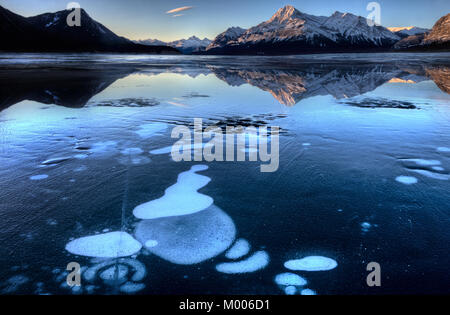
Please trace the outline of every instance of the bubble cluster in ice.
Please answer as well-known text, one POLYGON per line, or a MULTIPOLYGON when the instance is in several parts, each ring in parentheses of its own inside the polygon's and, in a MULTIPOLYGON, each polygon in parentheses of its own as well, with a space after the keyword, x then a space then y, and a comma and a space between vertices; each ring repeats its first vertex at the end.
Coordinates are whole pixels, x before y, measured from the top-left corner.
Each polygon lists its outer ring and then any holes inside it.
POLYGON ((221 263, 216 266, 216 270, 222 273, 231 274, 235 274, 248 273, 255 272, 264 268, 268 265, 269 261, 269 255, 265 250, 256 252, 248 258, 242 261, 234 262, 221 263))
POLYGON ((279 274, 275 277, 275 281, 278 285, 289 286, 303 286, 307 284, 307 282, 305 279, 298 275, 293 273, 281 273, 283 274, 279 274))
POLYGON ((225 253, 226 258, 231 259, 238 259, 248 254, 250 250, 250 245, 248 241, 244 239, 240 239, 235 242, 235 244, 225 253))
POLYGON ((179 174, 177 183, 166 189, 164 196, 162 197, 137 206, 133 211, 134 216, 140 219, 151 219, 175 216, 189 215, 204 210, 213 204, 213 199, 210 197, 200 193, 198 193, 198 190, 205 186, 210 182, 211 178, 195 173, 206 169, 209 167, 202 165, 197 165, 192 167, 189 171, 179 174))
POLYGON ((233 242, 235 238, 236 230, 233 220, 226 213, 216 206, 212 205, 204 211, 189 215, 181 216, 176 216, 142 221, 138 223, 135 234, 137 240, 146 245, 147 250, 163 259, 176 264, 187 265, 199 263, 214 257, 225 251, 233 242), (147 246, 148 241, 150 245, 157 245, 155 246, 147 246))
POLYGON ((417 178, 410 176, 398 176, 397 178, 396 176, 396 181, 403 184, 408 185, 416 184, 418 182, 417 178))
POLYGON ((142 245, 126 232, 111 232, 108 233, 84 237, 73 240, 66 245, 66 250, 73 254, 82 256, 110 258, 130 256, 136 253, 141 249, 142 245))
POLYGON ((320 256, 310 256, 300 259, 286 261, 284 265, 287 269, 291 270, 314 271, 322 271, 331 270, 337 267, 337 262, 331 258, 320 256))

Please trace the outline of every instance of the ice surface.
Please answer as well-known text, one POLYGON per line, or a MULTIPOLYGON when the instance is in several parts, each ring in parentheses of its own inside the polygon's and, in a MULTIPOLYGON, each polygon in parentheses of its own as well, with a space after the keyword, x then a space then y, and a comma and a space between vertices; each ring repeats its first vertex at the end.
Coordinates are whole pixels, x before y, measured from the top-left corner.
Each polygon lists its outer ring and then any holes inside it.
POLYGON ((411 171, 427 177, 430 178, 440 180, 448 180, 450 179, 450 175, 446 174, 442 174, 433 172, 426 170, 411 170, 411 171))
POLYGON ((255 272, 264 268, 268 265, 269 261, 269 255, 264 251, 258 251, 248 258, 244 260, 237 262, 221 263, 216 266, 216 270, 222 273, 231 274, 235 274, 248 273, 255 272))
POLYGON ((225 256, 229 259, 237 259, 242 257, 248 254, 250 250, 250 245, 247 240, 243 239, 238 239, 235 243, 232 247, 232 248, 228 250, 225 256))
POLYGON ((398 176, 396 179, 396 181, 401 183, 404 184, 409 185, 416 184, 418 182, 417 178, 409 176, 398 176))
POLYGON ((204 210, 213 204, 213 200, 211 197, 198 193, 198 190, 207 185, 211 179, 208 177, 196 174, 196 172, 205 170, 209 167, 202 165, 197 165, 192 167, 189 171, 181 173, 178 177, 177 183, 166 189, 164 196, 162 197, 140 205, 136 207, 133 211, 134 216, 140 219, 151 219, 175 216, 189 215, 204 210))
POLYGON ((141 244, 132 237, 132 236, 125 232, 112 232, 108 233, 84 237, 69 242, 66 246, 66 250, 75 255, 94 257, 112 258, 119 257, 130 256, 138 252, 142 248, 141 244))
POLYGON ((157 134, 166 130, 168 126, 167 124, 163 123, 150 123, 152 124, 147 124, 141 125, 137 131, 136 132, 139 136, 145 139, 147 139, 157 134))
POLYGON ((444 171, 444 168, 439 166, 435 166, 431 168, 435 171, 444 171))
POLYGON ((117 148, 117 142, 113 141, 105 141, 103 142, 98 142, 93 144, 91 149, 90 150, 93 154, 102 156, 103 155, 110 155, 116 152, 117 148))
POLYGON ((321 256, 309 256, 304 258, 295 260, 291 260, 287 261, 284 265, 287 269, 291 270, 314 271, 322 271, 331 270, 337 267, 337 262, 333 259, 321 256))
POLYGON ((176 264, 187 265, 199 263, 214 257, 225 251, 233 242, 235 238, 236 230, 235 226, 232 220, 226 213, 216 206, 213 205, 204 211, 189 215, 163 218, 141 221, 137 226, 135 235, 138 240, 144 244, 157 242, 157 246, 147 247, 147 250, 163 259, 176 264))
POLYGON ((32 176, 31 175, 30 180, 37 181, 45 179, 47 179, 49 176, 45 174, 41 174, 43 175, 38 175, 32 176))
POLYGON ((307 282, 305 279, 298 275, 293 273, 281 273, 283 274, 279 274, 275 277, 275 281, 278 285, 289 286, 303 286, 307 284, 307 282))
POLYGON ((438 146, 437 151, 442 152, 450 152, 450 148, 446 147, 439 147, 438 146))
POLYGON ((139 155, 143 153, 144 151, 140 148, 127 148, 121 151, 122 156, 123 155, 139 155))

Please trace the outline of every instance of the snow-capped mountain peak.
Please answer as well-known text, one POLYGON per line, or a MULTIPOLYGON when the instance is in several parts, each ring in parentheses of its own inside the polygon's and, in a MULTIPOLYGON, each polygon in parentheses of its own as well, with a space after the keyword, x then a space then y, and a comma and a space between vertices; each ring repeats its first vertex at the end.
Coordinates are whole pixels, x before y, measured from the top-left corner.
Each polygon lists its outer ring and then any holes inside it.
POLYGON ((300 17, 303 14, 294 7, 290 5, 288 5, 278 10, 271 18, 268 22, 278 21, 279 22, 283 22, 287 20, 300 17))
POLYGON ((337 11, 329 17, 311 15, 301 12, 292 6, 286 6, 278 10, 269 20, 250 28, 236 38, 224 38, 227 31, 218 36, 206 51, 213 53, 230 53, 234 54, 243 53, 258 54, 262 53, 281 54, 303 53, 307 52, 361 50, 376 49, 390 47, 401 38, 384 27, 378 25, 370 26, 366 18, 349 13, 344 13, 337 11))

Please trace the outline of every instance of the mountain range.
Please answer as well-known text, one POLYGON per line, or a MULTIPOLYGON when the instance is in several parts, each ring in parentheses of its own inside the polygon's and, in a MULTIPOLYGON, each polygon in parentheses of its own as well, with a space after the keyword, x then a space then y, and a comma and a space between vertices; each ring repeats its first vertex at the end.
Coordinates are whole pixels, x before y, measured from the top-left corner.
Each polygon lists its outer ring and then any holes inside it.
POLYGON ((201 39, 195 36, 171 42, 165 42, 155 39, 133 41, 117 35, 100 23, 94 20, 81 8, 81 17, 82 23, 80 27, 69 27, 66 22, 67 16, 71 11, 65 10, 27 18, 16 14, 0 6, 0 35, 2 39, 0 51, 67 52, 110 52, 127 53, 202 54, 282 55, 291 54, 315 53, 356 52, 370 52, 400 50, 450 50, 450 13, 443 17, 435 24, 432 30, 415 27, 386 28, 380 25, 369 26, 366 18, 348 13, 336 12, 329 17, 311 15, 301 12, 292 6, 286 6, 280 9, 268 20, 248 29, 233 26, 220 34, 212 41, 207 38, 201 39))
POLYGON ((68 26, 66 20, 71 11, 67 10, 60 11, 53 13, 47 13, 27 18, 16 14, 0 6, 0 30, 1 42, 0 51, 21 51, 44 52, 109 52, 132 53, 156 53, 173 54, 180 53, 176 49, 166 46, 149 46, 137 44, 123 37, 118 36, 103 25, 90 17, 85 10, 81 9, 81 26, 76 26, 72 27, 68 26))
POLYGON ((207 38, 201 39, 195 36, 193 36, 187 39, 182 39, 170 42, 164 42, 156 39, 138 40, 133 42, 144 45, 153 46, 161 45, 165 46, 169 46, 177 49, 183 53, 186 54, 198 53, 204 51, 211 43, 213 41, 207 38))
MULTIPOLYGON (((206 49, 206 54, 263 54, 274 55, 308 53, 339 52, 384 51, 394 49, 403 49, 403 46, 394 46, 400 41, 411 36, 423 36, 428 30, 415 27, 399 28, 391 30, 379 25, 369 26, 366 18, 348 13, 336 12, 329 17, 310 15, 299 11, 292 6, 285 6, 277 11, 270 19, 246 30, 239 29, 239 32, 230 33, 228 38, 223 37, 228 31, 219 35, 206 49)), ((450 30, 450 26, 441 19, 430 32, 434 36, 428 35, 428 44, 422 46, 423 49, 434 48, 433 44, 439 41, 449 42, 445 34, 450 30)))

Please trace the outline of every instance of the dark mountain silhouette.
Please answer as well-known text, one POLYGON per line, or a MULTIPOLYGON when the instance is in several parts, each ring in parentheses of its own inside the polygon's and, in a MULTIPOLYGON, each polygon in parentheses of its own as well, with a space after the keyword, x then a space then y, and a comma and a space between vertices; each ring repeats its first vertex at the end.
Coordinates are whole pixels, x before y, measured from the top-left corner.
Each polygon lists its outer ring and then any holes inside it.
POLYGON ((129 53, 170 53, 174 54, 179 53, 175 48, 164 46, 148 46, 137 44, 123 37, 118 36, 103 25, 97 22, 90 17, 85 10, 81 9, 81 26, 76 26, 70 27, 66 21, 68 15, 73 11, 69 10, 60 11, 53 13, 47 13, 32 17, 26 18, 16 14, 0 6, 0 34, 2 41, 0 51, 50 52, 106 52, 129 53))

